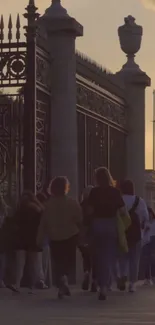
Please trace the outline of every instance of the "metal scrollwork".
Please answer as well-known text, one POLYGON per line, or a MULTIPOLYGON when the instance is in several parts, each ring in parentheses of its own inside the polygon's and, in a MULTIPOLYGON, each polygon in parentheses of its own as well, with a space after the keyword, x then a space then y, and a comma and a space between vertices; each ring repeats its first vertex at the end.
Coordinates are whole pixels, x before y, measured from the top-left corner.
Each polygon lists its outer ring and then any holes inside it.
POLYGON ((36 176, 37 190, 40 191, 41 191, 42 188, 44 184, 45 174, 46 170, 45 172, 44 160, 45 154, 44 150, 45 152, 44 144, 38 141, 37 140, 36 149, 36 158, 37 162, 36 169, 36 176))
POLYGON ((47 150, 47 144, 49 133, 49 111, 48 113, 49 108, 48 104, 44 102, 38 101, 37 102, 37 107, 36 128, 36 175, 37 191, 41 191, 43 188, 46 182, 46 177, 48 169, 48 158, 49 158, 47 150))
POLYGON ((125 108, 124 106, 112 101, 112 100, 108 99, 97 92, 85 87, 84 85, 77 83, 77 105, 78 105, 93 112, 98 114, 112 122, 113 122, 120 126, 124 128, 126 128, 126 113, 125 108))
POLYGON ((26 53, 24 52, 19 52, 15 51, 17 52, 5 52, 0 55, 0 78, 1 84, 8 82, 9 83, 16 81, 16 83, 21 83, 24 81, 25 83, 26 58, 26 53))
POLYGON ((47 59, 42 57, 43 56, 37 55, 36 60, 36 66, 37 64, 36 72, 36 76, 37 84, 38 82, 41 86, 42 87, 50 91, 50 65, 47 59))

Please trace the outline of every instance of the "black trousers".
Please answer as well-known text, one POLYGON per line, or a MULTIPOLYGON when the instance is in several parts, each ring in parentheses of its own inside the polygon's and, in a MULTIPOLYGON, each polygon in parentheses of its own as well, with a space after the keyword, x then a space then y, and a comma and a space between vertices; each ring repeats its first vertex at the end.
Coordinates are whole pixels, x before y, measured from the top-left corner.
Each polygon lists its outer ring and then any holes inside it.
POLYGON ((51 253, 51 260, 52 260, 54 264, 54 268, 56 276, 56 283, 59 287, 61 277, 65 275, 69 277, 75 267, 75 259, 76 253, 77 239, 77 235, 66 240, 60 241, 51 241, 50 245, 51 253))

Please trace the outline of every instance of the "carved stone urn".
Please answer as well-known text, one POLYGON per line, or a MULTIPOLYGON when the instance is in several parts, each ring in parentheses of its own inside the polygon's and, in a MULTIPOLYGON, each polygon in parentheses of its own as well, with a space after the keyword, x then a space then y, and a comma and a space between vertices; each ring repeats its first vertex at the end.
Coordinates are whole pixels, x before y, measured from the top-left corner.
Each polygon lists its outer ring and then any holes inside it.
POLYGON ((122 50, 127 56, 127 62, 123 67, 123 69, 139 69, 139 66, 135 63, 134 58, 136 53, 140 50, 143 32, 143 28, 135 23, 135 18, 129 15, 129 16, 124 19, 125 23, 124 25, 119 27, 118 29, 118 33, 120 44, 122 50))

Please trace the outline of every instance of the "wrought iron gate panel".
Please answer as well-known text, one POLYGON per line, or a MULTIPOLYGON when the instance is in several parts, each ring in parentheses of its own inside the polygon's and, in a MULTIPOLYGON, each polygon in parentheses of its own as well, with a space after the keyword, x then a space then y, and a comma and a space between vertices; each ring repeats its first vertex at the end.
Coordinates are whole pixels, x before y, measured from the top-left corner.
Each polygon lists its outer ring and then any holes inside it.
MULTIPOLYGON (((43 49, 43 45, 41 48, 37 44, 36 49, 36 106, 36 164, 36 191, 38 192, 43 190, 48 184, 50 175, 49 174, 50 163, 49 158, 50 154, 49 150, 50 130, 50 103, 51 99, 50 96, 51 92, 50 71, 50 56, 47 50, 47 48, 43 49)), ((43 40, 40 35, 39 40, 40 45, 44 44, 43 40)))
POLYGON ((15 41, 13 41, 13 28, 11 15, 9 16, 7 42, 4 41, 5 37, 4 30, 5 32, 3 15, 0 20, 0 165, 1 169, 0 173, 0 187, 4 195, 9 200, 17 201, 23 189, 30 190, 36 192, 42 190, 47 182, 49 166, 49 154, 48 149, 50 114, 50 83, 49 79, 50 69, 50 57, 48 51, 48 42, 42 39, 42 29, 37 27, 37 22, 39 15, 34 3, 30 0, 24 16, 27 20, 27 25, 25 29, 26 42, 21 41, 20 36, 20 17, 17 15, 15 34, 15 41), (3 96, 3 89, 11 90, 12 95, 7 95, 3 96))
POLYGON ((114 128, 110 127, 110 170, 112 175, 115 180, 119 180, 124 179, 124 178, 126 174, 126 135, 119 130, 118 130, 114 128))
POLYGON ((16 202, 20 195, 23 186, 22 182, 23 174, 23 134, 22 130, 23 120, 23 99, 20 95, 10 96, 4 95, 0 97, 0 190, 2 194, 7 200, 10 203, 16 202))
MULTIPOLYGON (((121 178, 125 176, 126 168, 126 145, 127 123, 127 115, 126 104, 124 100, 118 96, 113 94, 92 82, 93 81, 77 75, 77 110, 81 112, 85 116, 86 122, 84 127, 84 122, 79 119, 78 123, 79 133, 83 132, 81 128, 85 128, 85 139, 86 137, 85 148, 86 153, 85 156, 86 161, 85 166, 86 178, 81 170, 79 178, 83 177, 83 183, 81 179, 79 184, 83 184, 85 180, 85 185, 93 184, 94 180, 94 170, 100 166, 105 166, 109 168, 112 174, 115 179, 121 178)), ((84 142, 84 135, 80 134, 80 138, 79 142, 84 142)), ((84 148, 79 144, 80 150, 84 150, 84 148)))
POLYGON ((94 170, 99 167, 102 166, 108 166, 108 129, 107 125, 99 121, 87 116, 86 120, 87 130, 87 185, 95 183, 94 182, 94 170))
POLYGON ((49 179, 49 148, 48 144, 50 136, 50 130, 49 126, 50 116, 50 100, 49 96, 42 92, 38 90, 37 91, 37 97, 36 118, 36 188, 37 192, 42 191, 46 185, 49 179))
POLYGON ((86 179, 86 125, 85 120, 86 122, 86 116, 80 112, 77 112, 77 121, 78 139, 78 178, 79 194, 81 195, 85 187, 87 182, 86 179))

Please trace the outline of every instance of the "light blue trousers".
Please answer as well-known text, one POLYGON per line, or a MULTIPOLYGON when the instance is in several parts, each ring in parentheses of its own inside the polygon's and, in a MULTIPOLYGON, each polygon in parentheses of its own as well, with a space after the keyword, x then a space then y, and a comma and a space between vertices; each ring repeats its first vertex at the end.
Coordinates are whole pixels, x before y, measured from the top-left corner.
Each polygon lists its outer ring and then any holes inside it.
POLYGON ((141 253, 141 241, 140 241, 131 248, 130 248, 128 253, 121 254, 118 259, 118 277, 120 277, 120 278, 125 276, 128 277, 130 283, 134 283, 138 281, 139 266, 141 253))

